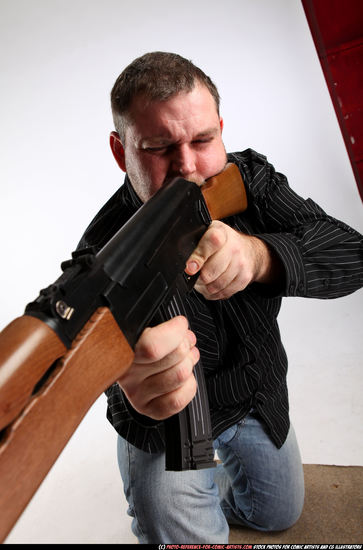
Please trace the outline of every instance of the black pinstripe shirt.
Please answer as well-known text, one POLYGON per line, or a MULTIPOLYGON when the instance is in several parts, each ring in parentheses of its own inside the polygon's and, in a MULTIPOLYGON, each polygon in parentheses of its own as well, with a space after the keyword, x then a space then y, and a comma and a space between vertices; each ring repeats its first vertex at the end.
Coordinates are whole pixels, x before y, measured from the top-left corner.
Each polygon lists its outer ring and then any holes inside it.
MULTIPOLYGON (((310 199, 304 200, 289 187, 286 177, 275 171, 263 156, 250 149, 240 153, 232 153, 227 156, 241 171, 248 195, 248 210, 242 214, 222 220, 237 230, 263 239, 278 255, 285 269, 285 276, 278 289, 255 283, 226 300, 214 302, 206 300, 194 290, 181 301, 178 297, 169 305, 168 316, 185 312, 196 335, 204 373, 206 378, 214 437, 245 416, 253 405, 267 424, 271 438, 279 448, 285 441, 289 427, 289 410, 286 378, 288 361, 280 336, 277 320, 282 297, 295 296, 327 299, 346 295, 360 288, 363 282, 363 247, 362 236, 344 223, 329 216, 310 199)), ((149 452, 157 452, 164 448, 163 422, 159 423, 135 413, 118 386, 114 384, 106 392, 108 399, 107 417, 120 435, 139 448, 149 452)), ((100 249, 142 204, 126 176, 124 184, 102 208, 85 232, 78 247, 93 246, 100 249)))

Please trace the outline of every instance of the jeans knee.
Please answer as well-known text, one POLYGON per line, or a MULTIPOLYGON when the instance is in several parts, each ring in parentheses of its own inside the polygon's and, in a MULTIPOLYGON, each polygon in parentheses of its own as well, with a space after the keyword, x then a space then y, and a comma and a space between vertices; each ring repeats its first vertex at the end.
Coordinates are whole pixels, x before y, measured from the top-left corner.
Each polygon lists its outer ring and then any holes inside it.
POLYGON ((284 531, 292 527, 300 518, 303 510, 304 502, 304 494, 297 494, 295 497, 294 502, 284 502, 281 506, 277 505, 271 509, 271 514, 265 517, 265 521, 262 526, 262 530, 267 531, 284 531))

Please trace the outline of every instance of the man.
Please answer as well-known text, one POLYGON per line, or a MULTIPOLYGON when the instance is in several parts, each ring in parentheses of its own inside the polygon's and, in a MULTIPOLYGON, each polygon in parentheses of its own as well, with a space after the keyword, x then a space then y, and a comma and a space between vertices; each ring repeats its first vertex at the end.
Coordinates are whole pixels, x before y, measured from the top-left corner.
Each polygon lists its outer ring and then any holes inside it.
POLYGON ((110 142, 115 159, 126 175, 124 184, 102 209, 85 233, 80 245, 101 247, 134 212, 170 179, 179 176, 199 184, 223 170, 227 161, 234 162, 241 172, 247 189, 249 205, 245 213, 212 223, 188 261, 185 270, 191 275, 201 271, 195 288, 174 310, 179 315, 144 331, 135 348, 135 360, 128 373, 108 390, 108 417, 118 433, 118 458, 134 532, 141 543, 228 543, 229 523, 244 525, 261 530, 283 530, 294 524, 301 514, 304 495, 303 471, 295 435, 289 420, 286 382, 287 360, 280 338, 277 321, 282 296, 338 297, 362 287, 362 237, 350 227, 328 216, 311 200, 304 201, 290 189, 284 176, 276 172, 263 156, 251 150, 227 155, 222 140, 223 121, 219 113, 219 94, 211 79, 190 62, 175 54, 154 52, 136 59, 121 73, 112 90, 111 101, 116 131, 111 133, 110 142), (181 411, 197 392, 193 369, 199 359, 205 374, 210 405, 214 445, 221 462, 217 468, 183 472, 165 472, 163 420, 181 411))

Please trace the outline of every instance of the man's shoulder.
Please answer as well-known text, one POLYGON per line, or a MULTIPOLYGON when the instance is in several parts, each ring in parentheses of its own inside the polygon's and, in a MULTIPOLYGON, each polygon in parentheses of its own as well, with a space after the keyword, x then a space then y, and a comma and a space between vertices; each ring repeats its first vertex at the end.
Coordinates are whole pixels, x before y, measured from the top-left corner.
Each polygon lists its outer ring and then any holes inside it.
POLYGON ((244 177, 245 183, 252 184, 256 181, 256 178, 261 181, 266 176, 268 176, 273 166, 268 162, 267 157, 263 154, 258 152, 251 148, 249 148, 242 151, 229 153, 227 154, 228 161, 236 164, 244 177))
POLYGON ((94 217, 85 231, 77 248, 94 247, 99 250, 117 231, 130 217, 133 213, 128 205, 126 198, 126 189, 124 183, 109 199, 102 207, 94 217))
POLYGON ((227 157, 230 162, 240 163, 244 163, 248 166, 252 166, 256 163, 262 165, 268 164, 267 157, 263 154, 258 152, 251 148, 249 148, 242 151, 228 153, 227 157))
POLYGON ((251 148, 238 152, 228 153, 227 157, 229 162, 235 163, 238 167, 240 171, 247 189, 254 195, 258 196, 265 194, 272 180, 280 180, 285 182, 286 180, 285 176, 276 172, 273 165, 269 162, 264 154, 258 152, 251 148))

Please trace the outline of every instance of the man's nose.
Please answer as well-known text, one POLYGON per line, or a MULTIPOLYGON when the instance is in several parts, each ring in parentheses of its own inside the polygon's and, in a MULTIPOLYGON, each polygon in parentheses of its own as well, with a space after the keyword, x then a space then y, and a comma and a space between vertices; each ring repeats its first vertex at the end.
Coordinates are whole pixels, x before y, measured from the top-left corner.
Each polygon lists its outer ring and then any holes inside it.
POLYGON ((187 180, 187 176, 195 173, 196 169, 196 164, 195 153, 186 145, 182 145, 177 148, 174 152, 172 163, 172 169, 175 174, 183 177, 187 180))

